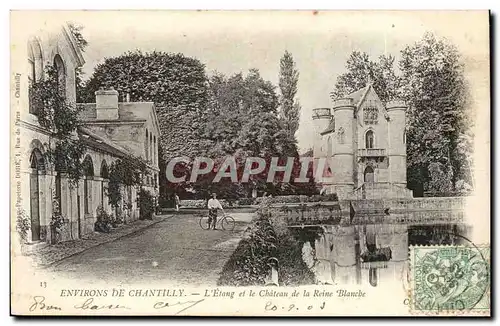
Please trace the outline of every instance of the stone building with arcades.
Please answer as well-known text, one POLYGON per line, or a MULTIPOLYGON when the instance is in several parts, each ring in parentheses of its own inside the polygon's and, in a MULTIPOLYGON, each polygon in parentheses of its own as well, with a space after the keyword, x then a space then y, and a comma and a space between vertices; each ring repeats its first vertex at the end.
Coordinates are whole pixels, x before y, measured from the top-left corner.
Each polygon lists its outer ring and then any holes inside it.
POLYGON ((69 27, 65 25, 52 29, 38 30, 27 42, 27 52, 20 48, 12 49, 12 56, 26 57, 26 69, 21 73, 19 90, 18 113, 16 124, 19 128, 18 145, 14 149, 19 159, 19 184, 20 206, 28 219, 29 228, 26 242, 33 245, 51 242, 54 237, 50 225, 55 210, 59 210, 64 221, 59 241, 78 239, 93 232, 99 206, 110 214, 125 214, 125 223, 139 218, 138 195, 140 187, 149 191, 157 198, 158 194, 158 150, 160 135, 154 104, 150 102, 129 102, 126 94, 122 94, 123 101, 119 102, 119 93, 111 89, 96 91, 96 103, 76 104, 76 69, 84 64, 85 60, 69 27), (64 171, 60 171, 48 160, 47 153, 54 145, 54 132, 39 124, 39 114, 30 101, 29 94, 30 85, 45 78, 48 65, 54 67, 57 71, 58 88, 63 91, 67 102, 84 107, 75 134, 85 146, 85 152, 82 158, 83 176, 76 184, 72 184, 64 171), (107 191, 111 164, 118 159, 133 159, 140 156, 147 164, 147 172, 141 186, 121 186, 122 198, 119 209, 113 209, 108 202, 107 191))

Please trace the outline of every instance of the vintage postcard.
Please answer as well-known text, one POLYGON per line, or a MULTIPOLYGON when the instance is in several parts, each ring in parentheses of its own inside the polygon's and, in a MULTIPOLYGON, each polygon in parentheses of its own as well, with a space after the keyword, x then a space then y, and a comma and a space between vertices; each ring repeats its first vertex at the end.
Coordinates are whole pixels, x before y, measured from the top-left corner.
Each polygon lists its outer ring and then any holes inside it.
POLYGON ((18 316, 54 315, 253 316, 490 316, 490 96, 489 11, 86 11, 11 11, 11 62, 11 314, 18 316))

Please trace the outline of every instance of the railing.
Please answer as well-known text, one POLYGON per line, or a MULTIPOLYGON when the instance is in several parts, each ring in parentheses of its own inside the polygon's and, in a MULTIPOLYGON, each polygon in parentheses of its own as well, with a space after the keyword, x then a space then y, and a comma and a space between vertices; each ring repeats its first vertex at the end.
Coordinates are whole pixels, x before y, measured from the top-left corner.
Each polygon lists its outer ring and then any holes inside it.
POLYGON ((358 149, 358 156, 361 157, 381 157, 386 156, 386 150, 384 149, 358 149))

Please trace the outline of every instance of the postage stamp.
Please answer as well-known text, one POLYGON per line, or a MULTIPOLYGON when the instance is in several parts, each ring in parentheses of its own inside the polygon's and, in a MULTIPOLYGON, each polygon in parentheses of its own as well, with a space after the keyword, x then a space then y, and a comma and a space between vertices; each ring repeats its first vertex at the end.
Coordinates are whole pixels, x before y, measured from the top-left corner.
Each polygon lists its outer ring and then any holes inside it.
POLYGON ((490 311, 490 246, 466 246, 460 247, 454 246, 417 246, 411 248, 410 258, 411 264, 411 281, 412 301, 411 306, 412 312, 435 313, 448 313, 465 312, 484 313, 490 311))

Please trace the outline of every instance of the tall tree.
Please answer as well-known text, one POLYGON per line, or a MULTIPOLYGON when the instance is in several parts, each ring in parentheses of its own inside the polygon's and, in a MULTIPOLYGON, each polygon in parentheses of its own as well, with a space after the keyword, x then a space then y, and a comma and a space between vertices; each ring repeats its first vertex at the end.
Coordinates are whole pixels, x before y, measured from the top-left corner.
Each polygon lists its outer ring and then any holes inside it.
POLYGON ((299 73, 297 69, 291 53, 286 50, 280 61, 279 85, 280 93, 280 118, 282 119, 284 127, 287 133, 288 138, 292 141, 295 139, 295 134, 298 129, 301 109, 300 102, 295 99, 297 91, 297 86, 299 77, 299 73))
POLYGON ((131 101, 151 101, 155 103, 162 133, 160 143, 163 148, 163 160, 168 161, 171 157, 182 156, 195 156, 200 152, 198 128, 205 122, 204 111, 208 102, 208 86, 204 65, 197 59, 186 57, 181 54, 172 54, 161 52, 144 53, 138 51, 126 53, 117 57, 105 59, 104 63, 98 65, 90 78, 86 83, 81 96, 85 102, 95 102, 94 92, 102 86, 112 86, 124 97, 128 92, 131 101))
POLYGON ((470 156, 471 148, 470 140, 472 136, 470 132, 472 122, 467 101, 468 93, 467 87, 464 77, 464 67, 458 49, 445 39, 437 39, 432 33, 426 33, 421 40, 412 45, 407 46, 402 52, 400 67, 402 74, 402 95, 409 105, 407 117, 408 121, 407 139, 408 143, 408 182, 426 190, 455 191, 457 182, 471 184, 470 175, 470 156), (444 178, 450 178, 447 182, 444 178), (449 185, 447 189, 444 185, 449 185))
POLYGON ((346 72, 340 75, 337 79, 334 90, 331 94, 332 98, 340 98, 360 89, 366 86, 370 80, 375 90, 382 102, 387 102, 397 97, 400 83, 400 79, 396 74, 394 70, 395 58, 392 56, 387 56, 383 55, 379 56, 378 61, 371 60, 368 54, 364 52, 353 51, 348 59, 346 63, 346 72))

